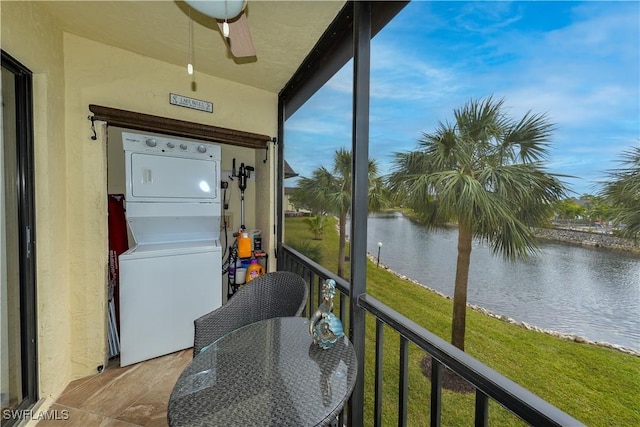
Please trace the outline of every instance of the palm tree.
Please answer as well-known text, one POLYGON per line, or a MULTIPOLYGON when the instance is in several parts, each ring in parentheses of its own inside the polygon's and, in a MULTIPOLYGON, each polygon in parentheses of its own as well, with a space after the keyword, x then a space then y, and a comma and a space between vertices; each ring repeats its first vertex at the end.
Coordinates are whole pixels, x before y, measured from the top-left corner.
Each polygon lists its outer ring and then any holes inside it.
MULTIPOLYGON (((351 176, 352 156, 350 151, 342 148, 335 152, 333 166, 331 170, 321 167, 314 170, 311 177, 303 177, 298 181, 297 198, 305 201, 314 211, 325 211, 337 215, 339 222, 339 236, 338 275, 344 277, 344 270, 346 247, 346 224, 351 205, 351 176)), ((374 211, 386 206, 385 190, 382 179, 378 174, 377 163, 373 160, 369 160, 368 165, 369 187, 369 210, 374 211)))
POLYGON ((388 178, 390 186, 406 203, 423 217, 428 225, 434 226, 447 222, 458 222, 458 253, 455 282, 452 327, 452 344, 464 351, 468 278, 473 237, 491 245, 494 254, 502 254, 507 261, 523 258, 538 248, 532 227, 549 219, 552 204, 565 195, 565 188, 557 175, 546 172, 543 166, 553 128, 544 115, 527 113, 518 121, 510 119, 502 113, 503 100, 495 101, 490 97, 481 101, 470 100, 463 108, 454 110, 455 124, 440 123, 434 133, 422 135, 417 151, 396 153, 392 171, 388 178))
POLYGON ((623 235, 630 238, 636 237, 640 231, 640 146, 629 149, 623 152, 619 161, 621 168, 610 170, 608 174, 611 180, 605 183, 601 194, 609 201, 612 206, 614 221, 617 224, 624 224, 623 235))
POLYGON ((326 222, 325 217, 322 213, 318 213, 313 217, 308 217, 304 219, 304 221, 314 236, 314 240, 321 240, 323 235, 324 235, 326 222))

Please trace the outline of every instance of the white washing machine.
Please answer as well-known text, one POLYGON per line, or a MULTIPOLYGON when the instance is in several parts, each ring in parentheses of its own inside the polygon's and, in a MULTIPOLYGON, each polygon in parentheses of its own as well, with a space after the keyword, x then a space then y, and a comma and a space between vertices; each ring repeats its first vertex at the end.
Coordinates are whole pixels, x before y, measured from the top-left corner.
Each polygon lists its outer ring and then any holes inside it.
POLYGON ((221 153, 220 146, 193 141, 123 132, 122 137, 125 156, 126 194, 126 219, 136 245, 119 256, 120 288, 120 365, 124 366, 184 349, 193 346, 194 330, 193 322, 196 318, 221 306, 222 302, 222 249, 219 241, 221 209, 220 170, 221 153))

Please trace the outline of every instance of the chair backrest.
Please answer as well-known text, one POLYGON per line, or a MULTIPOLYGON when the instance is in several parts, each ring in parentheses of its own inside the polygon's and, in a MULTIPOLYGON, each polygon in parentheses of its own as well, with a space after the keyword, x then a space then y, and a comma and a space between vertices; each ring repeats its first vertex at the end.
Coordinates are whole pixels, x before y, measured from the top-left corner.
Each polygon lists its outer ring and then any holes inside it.
POLYGON ((258 321, 276 317, 300 316, 304 311, 308 297, 308 288, 304 279, 296 273, 282 271, 268 273, 259 277, 246 284, 228 300, 225 305, 195 320, 194 349, 194 357, 206 346, 230 332, 241 327, 258 321))

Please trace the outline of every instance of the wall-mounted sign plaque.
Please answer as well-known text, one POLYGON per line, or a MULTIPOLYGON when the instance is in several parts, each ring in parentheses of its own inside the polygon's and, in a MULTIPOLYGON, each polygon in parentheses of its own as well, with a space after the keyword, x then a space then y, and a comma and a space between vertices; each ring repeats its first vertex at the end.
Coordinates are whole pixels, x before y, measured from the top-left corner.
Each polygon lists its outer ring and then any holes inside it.
POLYGON ((181 95, 170 93, 170 104, 212 113, 213 113, 213 103, 186 97, 181 95))

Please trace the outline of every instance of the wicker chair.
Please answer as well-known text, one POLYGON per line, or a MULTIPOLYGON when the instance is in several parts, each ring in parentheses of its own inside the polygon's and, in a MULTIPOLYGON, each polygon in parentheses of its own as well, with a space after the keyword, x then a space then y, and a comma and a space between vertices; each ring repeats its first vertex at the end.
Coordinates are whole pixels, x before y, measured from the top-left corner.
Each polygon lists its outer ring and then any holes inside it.
POLYGON ((195 327, 193 353, 194 357, 204 348, 219 338, 236 329, 258 321, 276 317, 300 316, 305 309, 308 296, 308 289, 305 280, 300 276, 294 273, 283 271, 278 271, 265 274, 253 280, 245 285, 229 299, 227 303, 215 310, 202 316, 194 321, 195 327))

